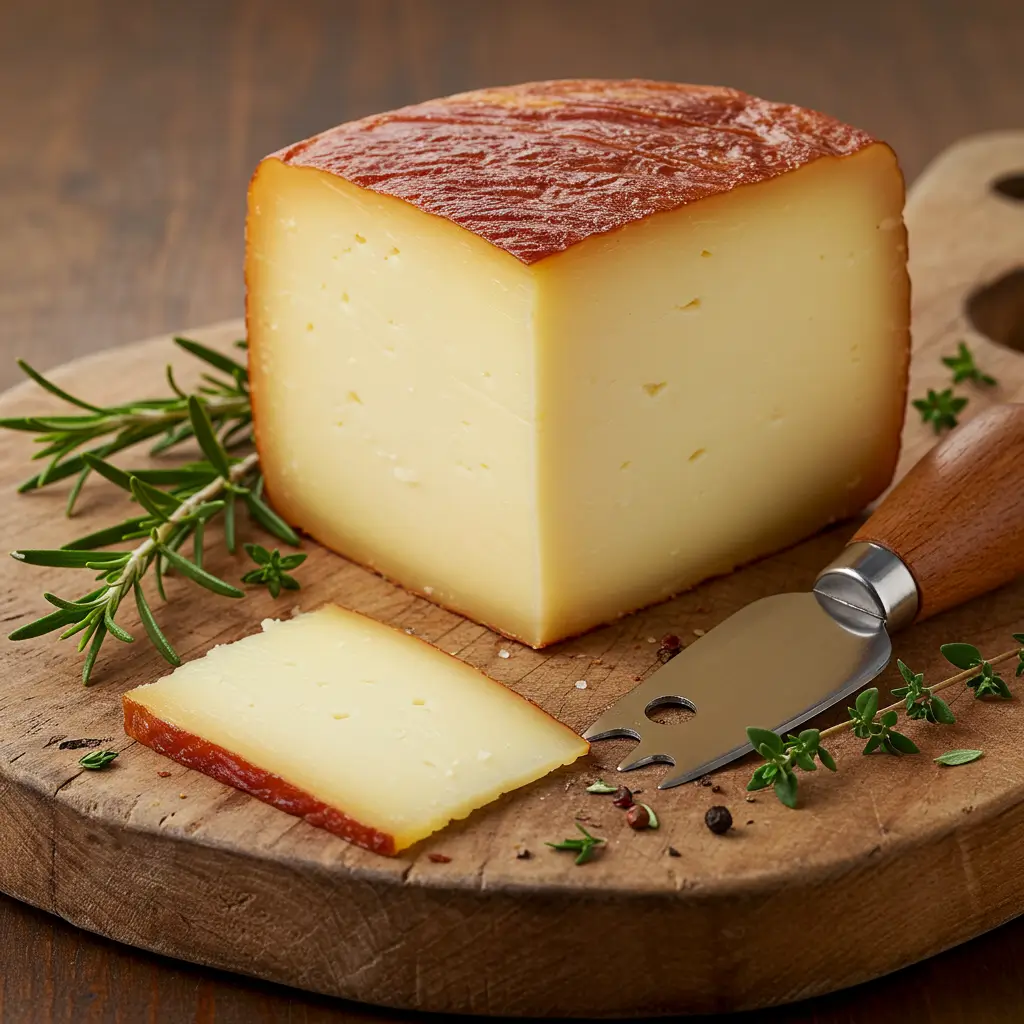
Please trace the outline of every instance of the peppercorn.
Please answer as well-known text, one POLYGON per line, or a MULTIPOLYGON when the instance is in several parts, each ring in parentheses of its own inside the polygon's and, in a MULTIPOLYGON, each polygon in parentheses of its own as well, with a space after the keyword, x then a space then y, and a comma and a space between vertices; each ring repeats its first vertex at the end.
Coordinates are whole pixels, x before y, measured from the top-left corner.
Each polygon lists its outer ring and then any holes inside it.
POLYGON ((651 821, 649 812, 645 806, 641 805, 634 805, 629 808, 626 817, 627 823, 634 830, 643 830, 649 827, 651 821))
POLYGON ((720 835, 724 834, 733 826, 733 821, 731 813, 725 806, 715 805, 708 809, 705 815, 705 823, 708 829, 715 834, 720 835))
POLYGON ((676 656, 682 649, 682 643, 679 637, 674 634, 667 634, 662 639, 657 653, 661 662, 666 662, 676 656))
POLYGON ((634 804, 633 795, 630 789, 625 786, 620 786, 616 791, 612 802, 616 806, 623 809, 631 808, 634 804))

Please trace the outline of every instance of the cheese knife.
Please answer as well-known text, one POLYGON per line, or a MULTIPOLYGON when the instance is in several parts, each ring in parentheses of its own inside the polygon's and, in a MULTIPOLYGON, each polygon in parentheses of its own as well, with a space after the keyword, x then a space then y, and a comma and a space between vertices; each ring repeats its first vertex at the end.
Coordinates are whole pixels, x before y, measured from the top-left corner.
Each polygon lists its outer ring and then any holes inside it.
POLYGON ((617 767, 622 772, 657 762, 673 765, 658 789, 679 785, 720 767, 752 750, 745 733, 747 725, 787 732, 868 684, 886 668, 892 653, 890 634, 1003 585, 1024 571, 1024 403, 992 406, 930 450, 886 497, 840 555, 819 574, 811 592, 781 594, 758 600, 727 618, 618 700, 582 734, 589 741, 626 736, 640 743, 617 767), (649 715, 668 704, 693 711, 686 721, 659 723, 649 715))

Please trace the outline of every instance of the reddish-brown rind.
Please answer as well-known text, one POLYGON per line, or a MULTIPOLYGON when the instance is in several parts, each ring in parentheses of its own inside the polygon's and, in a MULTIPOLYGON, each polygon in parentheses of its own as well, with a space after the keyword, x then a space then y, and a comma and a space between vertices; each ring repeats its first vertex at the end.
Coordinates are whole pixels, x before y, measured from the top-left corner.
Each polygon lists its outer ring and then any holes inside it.
POLYGON ((123 699, 124 729, 129 736, 169 758, 244 792, 359 846, 380 854, 394 855, 397 851, 393 837, 364 825, 276 775, 259 768, 238 755, 157 717, 127 695, 123 699))
POLYGON ((425 102, 341 125, 272 155, 287 164, 315 168, 341 177, 360 187, 401 199, 424 211, 446 218, 530 265, 592 236, 742 186, 766 181, 824 156, 843 157, 857 152, 876 141, 866 133, 816 111, 761 99, 730 88, 646 81, 561 80, 482 90, 425 102))

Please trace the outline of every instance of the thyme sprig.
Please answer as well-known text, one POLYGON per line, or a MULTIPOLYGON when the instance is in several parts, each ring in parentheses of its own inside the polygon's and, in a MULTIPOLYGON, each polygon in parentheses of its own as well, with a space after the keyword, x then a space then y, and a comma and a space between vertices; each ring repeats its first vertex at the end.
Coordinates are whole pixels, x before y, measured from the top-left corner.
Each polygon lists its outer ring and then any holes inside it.
MULTIPOLYGON (((911 404, 919 411, 923 423, 931 423, 936 434, 957 426, 959 414, 968 403, 968 398, 954 395, 953 386, 940 391, 929 389, 925 398, 915 399, 911 404)), ((941 357, 941 362, 952 371, 952 386, 968 383, 981 387, 991 387, 997 384, 996 379, 980 370, 975 361, 974 356, 964 341, 960 341, 956 353, 952 356, 941 357)))
MULTIPOLYGON (((84 652, 83 683, 89 684, 101 646, 110 635, 124 644, 136 640, 116 619, 123 600, 133 594, 141 622, 151 642, 171 665, 180 665, 180 658, 155 619, 141 581, 150 574, 160 597, 166 600, 164 576, 171 571, 220 596, 239 599, 245 592, 204 568, 204 541, 207 524, 220 517, 228 550, 237 551, 236 508, 243 503, 251 519, 280 540, 297 546, 298 535, 262 498, 263 483, 256 452, 238 458, 231 454, 234 445, 248 435, 251 416, 246 369, 232 359, 187 339, 177 338, 179 346, 230 377, 224 380, 203 373, 204 382, 193 395, 180 390, 169 368, 167 376, 176 397, 104 408, 69 394, 30 368, 22 367, 34 381, 71 404, 90 410, 90 416, 40 417, 0 420, 8 429, 40 431, 52 460, 45 471, 23 484, 21 491, 34 489, 78 473, 68 504, 69 514, 87 476, 93 472, 126 491, 140 508, 136 515, 71 541, 59 549, 15 550, 11 556, 27 564, 84 569, 94 572, 100 586, 75 599, 43 594, 55 610, 14 630, 9 639, 24 640, 60 630, 60 640, 78 636, 78 652, 84 652), (164 434, 153 450, 162 452, 192 437, 205 458, 178 467, 125 471, 107 461, 106 455, 159 434, 164 434), (98 437, 114 435, 105 445, 78 450, 98 437), (191 539, 191 559, 181 551, 191 539), (127 541, 142 541, 132 548, 123 548, 127 541), (100 550, 111 545, 122 546, 117 550, 100 550)), ((282 556, 257 544, 252 550, 258 573, 274 594, 299 585, 286 571, 300 564, 305 555, 282 556)))
POLYGON ((924 423, 931 423, 936 435, 953 428, 958 425, 958 416, 969 400, 955 395, 951 387, 938 392, 929 387, 926 398, 914 400, 912 404, 919 412, 924 423))
MULTIPOLYGON (((66 513, 71 516, 84 484, 96 467, 90 458, 103 460, 120 451, 156 438, 150 454, 168 451, 195 435, 189 411, 189 395, 179 387, 168 364, 165 375, 173 394, 167 398, 142 400, 111 406, 96 405, 66 391, 21 359, 17 363, 24 373, 45 390, 85 413, 77 415, 52 415, 0 418, 0 428, 38 434, 34 441, 41 446, 32 459, 48 461, 43 470, 24 481, 18 488, 19 494, 35 490, 75 475, 76 479, 68 495, 66 513)), ((174 338, 176 345, 228 377, 224 378, 203 373, 203 384, 197 389, 214 432, 224 447, 230 449, 251 439, 251 408, 247 370, 242 364, 191 339, 174 338)))
POLYGON ((987 387, 994 386, 997 382, 995 378, 982 372, 976 364, 973 354, 964 341, 960 341, 956 355, 942 358, 941 362, 953 372, 953 384, 959 384, 965 382, 970 382, 987 387))
POLYGON ((994 671, 994 666, 1018 658, 1017 676, 1024 676, 1024 633, 1014 633, 1013 638, 1020 646, 985 660, 975 646, 961 643, 944 645, 941 650, 945 658, 964 670, 929 687, 923 686, 923 674, 915 674, 900 661, 898 665, 906 686, 892 690, 903 699, 882 709, 878 709, 878 689, 874 687, 862 691, 850 712, 850 719, 824 730, 809 729, 783 740, 776 732, 749 727, 746 734, 754 748, 766 761, 755 769, 747 790, 760 790, 772 784, 781 802, 792 809, 797 806, 798 782, 796 770, 816 771, 811 752, 816 751, 821 762, 835 772, 835 761, 822 756, 821 741, 852 729, 857 736, 868 740, 862 753, 867 754, 880 749, 896 755, 920 752, 912 740, 893 730, 902 709, 909 718, 942 725, 954 723, 955 717, 945 701, 935 697, 936 692, 963 683, 973 690, 977 699, 989 695, 1012 696, 1006 684, 994 671), (807 756, 797 757, 799 749, 807 756))
POLYGON ((308 557, 304 552, 282 556, 278 549, 271 551, 259 544, 248 543, 244 546, 246 551, 257 564, 257 568, 249 571, 242 578, 242 583, 262 585, 266 586, 273 598, 277 598, 282 589, 299 590, 300 584, 288 571, 300 565, 308 557))
POLYGON ((814 729, 804 730, 796 736, 791 735, 784 741, 776 732, 751 727, 747 729, 747 737, 760 755, 765 759, 765 763, 757 768, 747 787, 747 791, 756 791, 772 785, 777 796, 784 805, 794 809, 797 805, 798 783, 796 767, 806 771, 815 771, 817 767, 815 763, 815 757, 830 771, 835 772, 838 767, 829 752, 820 746, 821 733, 814 729))
POLYGON ((916 720, 923 718, 934 724, 955 724, 955 717, 949 705, 941 698, 934 694, 934 688, 925 687, 923 683, 924 677, 923 673, 914 673, 903 661, 898 659, 897 666, 907 686, 892 689, 893 696, 904 697, 906 714, 909 719, 916 720))

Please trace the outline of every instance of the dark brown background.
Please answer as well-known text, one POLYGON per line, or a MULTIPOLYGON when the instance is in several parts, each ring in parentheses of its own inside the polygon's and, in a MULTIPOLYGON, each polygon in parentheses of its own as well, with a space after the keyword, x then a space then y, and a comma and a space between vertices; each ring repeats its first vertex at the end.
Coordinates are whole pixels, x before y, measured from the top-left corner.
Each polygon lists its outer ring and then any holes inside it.
MULTIPOLYGON (((42 369, 96 349, 240 314, 242 226, 246 180, 259 156, 334 123, 407 102, 468 88, 547 77, 634 76, 728 84, 770 97, 820 108, 891 141, 911 180, 938 151, 966 133, 1024 125, 1024 3, 981 0, 947 3, 912 0, 689 2, 682 0, 520 0, 512 2, 237 0, 0 0, 0 388, 17 379, 12 356, 23 354, 42 369)), ((56 919, 0 898, 0 1022, 249 1022, 394 1021, 408 1017, 338 1003, 159 959, 78 932, 56 919)), ((858 990, 742 1019, 761 1022, 998 1022, 1024 1019, 1024 920, 938 958, 858 990)), ((775 940, 766 941, 765 956, 794 955, 775 940)), ((595 942, 595 969, 602 969, 599 942, 595 942)))

